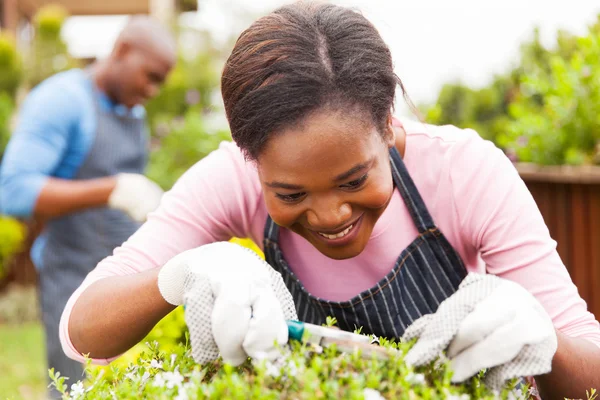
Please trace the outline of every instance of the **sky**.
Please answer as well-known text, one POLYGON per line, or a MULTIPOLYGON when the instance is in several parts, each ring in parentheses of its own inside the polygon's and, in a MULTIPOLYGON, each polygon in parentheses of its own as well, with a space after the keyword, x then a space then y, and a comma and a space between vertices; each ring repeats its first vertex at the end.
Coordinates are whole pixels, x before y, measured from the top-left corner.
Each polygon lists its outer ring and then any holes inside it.
MULTIPOLYGON (((495 74, 503 72, 518 62, 518 52, 520 44, 531 38, 534 27, 540 27, 543 42, 551 47, 557 30, 562 29, 575 33, 584 34, 588 25, 594 22, 600 11, 600 0, 574 0, 567 2, 555 0, 504 0, 495 2, 476 0, 332 0, 337 4, 349 6, 359 9, 372 21, 392 51, 396 71, 404 83, 410 97, 417 104, 435 101, 440 88, 444 83, 459 81, 475 87, 483 86, 490 81, 495 74)), ((182 18, 186 24, 208 28, 217 42, 237 35, 255 18, 287 2, 280 0, 200 0, 200 12, 187 14, 182 18)), ((73 55, 103 57, 108 53, 117 34, 125 22, 126 16, 110 17, 72 17, 66 22, 64 36, 73 55)))

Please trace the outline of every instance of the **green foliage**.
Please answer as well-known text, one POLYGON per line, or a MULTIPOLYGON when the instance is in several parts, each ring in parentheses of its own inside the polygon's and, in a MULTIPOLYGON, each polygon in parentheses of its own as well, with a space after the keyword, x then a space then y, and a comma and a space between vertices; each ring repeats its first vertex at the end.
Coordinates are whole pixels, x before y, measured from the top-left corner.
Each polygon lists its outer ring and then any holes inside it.
POLYGON ((428 109, 426 113, 426 120, 431 123, 441 125, 449 124, 466 128, 474 129, 484 138, 494 141, 499 134, 503 132, 508 122, 507 110, 511 92, 514 90, 515 85, 513 77, 502 77, 498 76, 489 87, 478 89, 472 89, 459 83, 447 84, 442 87, 436 104, 428 109))
POLYGON ((14 106, 13 100, 9 94, 5 92, 0 92, 0 162, 5 149, 5 148, 9 140, 11 132, 11 119, 13 114, 14 106))
POLYGON ((165 189, 171 188, 174 183, 184 172, 201 159, 217 148, 222 141, 230 140, 229 132, 225 131, 212 132, 207 129, 202 115, 194 110, 189 110, 183 118, 175 118, 170 121, 163 122, 156 127, 161 137, 154 137, 154 150, 151 152, 147 175, 165 189), (160 133, 162 128, 165 133, 160 133))
POLYGON ((517 99, 510 107, 510 112, 514 119, 500 140, 501 145, 516 152, 520 160, 542 164, 556 165, 561 164, 579 165, 584 164, 600 164, 600 158, 598 146, 600 142, 600 68, 597 61, 600 56, 600 22, 590 28, 586 36, 573 39, 575 47, 565 55, 560 49, 547 54, 546 64, 530 64, 522 79, 521 92, 517 99))
POLYGON ((515 160, 540 164, 600 164, 600 71, 597 61, 600 56, 600 22, 596 22, 582 38, 563 31, 558 32, 555 46, 551 50, 541 44, 538 30, 534 31, 533 39, 521 46, 520 64, 506 74, 495 77, 491 84, 484 88, 473 89, 459 83, 444 85, 435 104, 427 108, 426 121, 437 124, 451 124, 461 127, 475 129, 485 138, 493 141, 515 160))
POLYGON ((213 49, 208 35, 201 31, 179 29, 177 34, 186 39, 187 48, 178 59, 178 63, 161 89, 159 95, 148 103, 146 107, 152 139, 152 150, 147 175, 165 189, 169 189, 184 172, 201 159, 217 148, 220 142, 231 139, 229 133, 223 128, 215 127, 210 122, 208 117, 222 113, 213 102, 219 90, 219 70, 221 51, 213 49))
POLYGON ((77 62, 69 55, 66 43, 62 39, 60 34, 65 20, 68 14, 65 9, 57 5, 48 5, 39 9, 34 18, 35 34, 27 60, 27 83, 29 87, 33 87, 49 77, 59 72, 78 66, 77 62))
POLYGON ((17 51, 15 42, 13 37, 9 33, 0 32, 0 94, 4 95, 6 92, 12 99, 16 95, 16 91, 21 83, 23 77, 22 62, 17 51))
POLYGON ((56 41, 60 40, 60 36, 63 24, 68 16, 68 12, 61 6, 54 4, 50 4, 40 9, 34 17, 34 23, 37 35, 42 39, 56 41))
POLYGON ((20 250, 24 242, 26 233, 24 226, 16 220, 11 218, 0 216, 0 279, 6 275, 10 257, 20 250))
POLYGON ((142 352, 135 361, 127 366, 112 367, 112 380, 105 379, 105 371, 88 368, 86 382, 65 381, 63 377, 51 371, 51 376, 64 399, 103 399, 108 398, 131 399, 143 398, 166 399, 333 399, 345 398, 350 399, 455 399, 470 398, 485 399, 508 398, 510 391, 515 399, 528 398, 527 391, 513 390, 515 382, 511 382, 498 397, 490 392, 481 381, 482 374, 461 385, 453 385, 450 381, 452 375, 447 363, 437 361, 423 368, 414 369, 403 362, 403 356, 410 347, 411 343, 396 344, 382 339, 382 347, 400 350, 384 360, 362 356, 359 349, 352 353, 340 353, 334 346, 325 348, 294 342, 283 348, 281 357, 274 361, 250 361, 236 368, 218 361, 201 366, 195 363, 191 357, 190 347, 185 343, 169 352, 162 351, 157 343, 148 344, 148 350, 142 352))
POLYGON ((205 50, 190 59, 180 56, 176 65, 156 98, 152 99, 146 106, 151 126, 155 126, 167 119, 177 116, 185 115, 190 109, 200 113, 211 110, 213 93, 218 89, 219 77, 215 54, 209 50, 205 50))

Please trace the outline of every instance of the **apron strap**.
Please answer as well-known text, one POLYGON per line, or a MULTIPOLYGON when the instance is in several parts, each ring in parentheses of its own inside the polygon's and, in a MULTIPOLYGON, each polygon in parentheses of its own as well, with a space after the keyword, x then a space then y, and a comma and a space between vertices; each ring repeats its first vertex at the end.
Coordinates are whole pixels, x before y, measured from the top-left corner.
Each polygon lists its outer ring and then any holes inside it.
POLYGON ((402 159, 396 147, 390 148, 390 158, 391 162, 393 179, 416 226, 419 232, 419 234, 435 228, 434 222, 427 208, 402 159))
POLYGON ((265 225, 264 234, 264 238, 265 244, 269 243, 270 242, 276 243, 278 242, 279 232, 279 226, 271 219, 270 215, 267 215, 267 221, 265 225))

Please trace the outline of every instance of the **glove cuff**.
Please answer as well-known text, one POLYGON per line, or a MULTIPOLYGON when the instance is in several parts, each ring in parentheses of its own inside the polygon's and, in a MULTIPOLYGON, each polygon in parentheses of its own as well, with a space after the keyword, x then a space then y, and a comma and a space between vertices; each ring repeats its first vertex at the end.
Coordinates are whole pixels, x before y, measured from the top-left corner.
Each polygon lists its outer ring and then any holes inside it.
POLYGON ((120 209, 124 209, 124 206, 127 201, 127 196, 124 192, 124 179, 128 179, 125 177, 132 174, 120 173, 115 175, 116 183, 115 187, 108 197, 107 205, 111 208, 120 209))
POLYGON ((169 262, 162 267, 158 274, 157 283, 159 291, 164 299, 169 303, 176 306, 183 304, 184 285, 188 269, 184 265, 169 262))

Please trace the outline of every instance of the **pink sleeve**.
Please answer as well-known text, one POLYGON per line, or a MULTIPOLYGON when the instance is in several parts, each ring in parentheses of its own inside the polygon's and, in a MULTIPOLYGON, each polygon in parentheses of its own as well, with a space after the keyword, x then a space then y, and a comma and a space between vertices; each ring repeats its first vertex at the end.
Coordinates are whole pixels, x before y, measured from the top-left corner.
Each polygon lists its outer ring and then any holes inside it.
MULTIPOLYGON (((241 153, 232 143, 222 143, 220 148, 199 162, 183 175, 170 191, 165 194, 158 210, 151 214, 145 224, 109 257, 100 262, 96 268, 90 272, 82 284, 72 295, 63 312, 60 324, 60 337, 63 349, 69 357, 79 360, 83 358, 72 345, 68 331, 68 323, 73 306, 83 291, 93 283, 107 277, 128 275, 161 266, 174 256, 186 250, 211 242, 229 240, 232 236, 246 237, 250 235, 252 221, 260 201, 260 188, 255 169, 245 162, 241 153)), ((95 363, 105 364, 113 360, 96 359, 95 363)))
POLYGON ((542 216, 532 196, 512 164, 503 153, 490 142, 482 140, 473 130, 465 130, 464 134, 469 135, 469 139, 457 143, 451 156, 450 178, 454 192, 455 206, 464 238, 479 251, 489 273, 517 282, 534 295, 550 315, 556 328, 568 336, 586 338, 600 347, 600 327, 592 314, 588 312, 586 303, 580 296, 556 250, 556 242, 551 238, 542 216))

